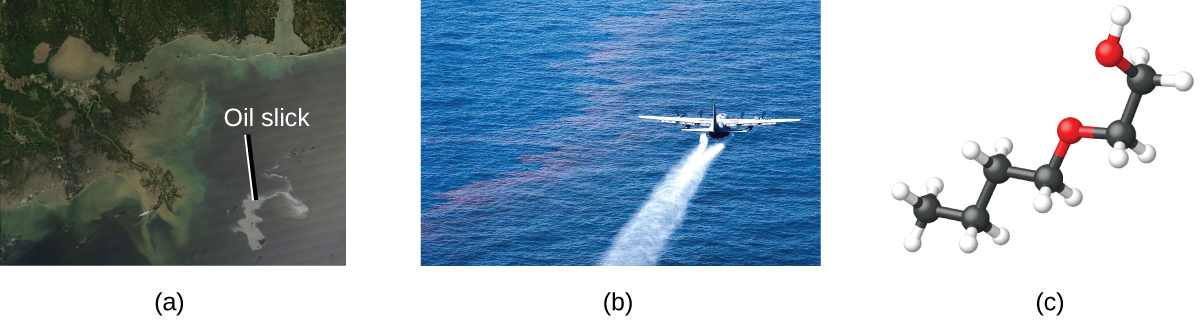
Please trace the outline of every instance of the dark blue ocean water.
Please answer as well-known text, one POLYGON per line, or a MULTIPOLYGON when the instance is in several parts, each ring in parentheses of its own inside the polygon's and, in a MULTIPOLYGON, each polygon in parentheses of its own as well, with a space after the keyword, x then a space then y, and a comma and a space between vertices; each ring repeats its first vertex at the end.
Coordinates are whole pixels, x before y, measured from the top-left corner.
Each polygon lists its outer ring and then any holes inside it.
POLYGON ((802 122, 763 127, 729 138, 728 147, 713 162, 679 226, 671 235, 658 265, 820 265, 820 3, 784 1, 736 2, 703 2, 617 1, 566 3, 555 1, 422 1, 421 251, 423 265, 594 265, 601 260, 617 233, 637 212, 669 170, 696 147, 698 133, 678 131, 678 126, 640 119, 636 115, 710 114, 714 100, 722 113, 749 118, 766 112, 766 118, 803 118, 802 122))

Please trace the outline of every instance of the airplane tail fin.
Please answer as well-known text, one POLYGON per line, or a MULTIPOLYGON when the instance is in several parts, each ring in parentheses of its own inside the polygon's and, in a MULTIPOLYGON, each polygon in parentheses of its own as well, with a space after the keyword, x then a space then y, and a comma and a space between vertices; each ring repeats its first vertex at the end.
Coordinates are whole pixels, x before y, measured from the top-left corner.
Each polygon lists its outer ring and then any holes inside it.
POLYGON ((713 124, 711 125, 717 125, 717 112, 715 100, 714 99, 713 108, 713 124))

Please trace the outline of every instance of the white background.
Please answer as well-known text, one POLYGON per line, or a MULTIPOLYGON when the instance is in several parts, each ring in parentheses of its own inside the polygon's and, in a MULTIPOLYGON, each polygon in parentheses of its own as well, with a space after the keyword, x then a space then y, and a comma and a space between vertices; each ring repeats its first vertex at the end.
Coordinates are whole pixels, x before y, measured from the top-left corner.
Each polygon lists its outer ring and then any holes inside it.
MULTIPOLYGON (((1063 117, 1077 117, 1084 125, 1103 127, 1120 116, 1129 92, 1121 72, 1095 63, 1094 48, 1110 31, 1109 11, 1118 3, 1084 2, 1061 4, 1040 1, 997 5, 983 2, 903 3, 823 2, 822 267, 424 267, 420 266, 420 3, 351 3, 348 14, 349 48, 348 267, 0 267, 0 317, 6 325, 42 321, 232 323, 505 323, 654 322, 887 323, 1005 321, 1187 323, 1196 308, 1197 213, 1194 208, 1198 140, 1192 130, 1200 104, 1200 86, 1187 94, 1161 87, 1143 98, 1135 123, 1139 139, 1158 148, 1157 161, 1143 165, 1132 155, 1128 167, 1118 170, 1107 165, 1108 145, 1088 138, 1071 147, 1063 167, 1066 183, 1084 191, 1083 205, 1068 208, 1056 194, 1052 211, 1038 215, 1030 206, 1036 191, 1030 183, 1014 179, 998 187, 989 207, 993 222, 1013 232, 1009 244, 997 247, 983 234, 975 254, 962 254, 957 245, 963 227, 947 219, 928 225, 920 252, 906 252, 901 245, 914 223, 910 206, 889 197, 892 184, 903 180, 920 196, 929 177, 941 177, 947 186, 939 197, 944 205, 960 209, 974 202, 984 181, 979 165, 960 156, 961 144, 974 139, 991 155, 996 137, 1009 137, 1016 145, 1009 157, 1015 166, 1034 169, 1048 161, 1057 142, 1055 127, 1063 117), (599 303, 608 291, 630 292, 636 302, 631 316, 605 316, 599 303), (186 301, 182 317, 160 317, 150 307, 159 291, 182 292, 186 301), (1065 301, 1062 317, 1038 317, 1034 300, 1042 292, 1061 292, 1065 301), (392 165, 393 174, 379 174, 380 165, 392 165)), ((1126 52, 1145 46, 1158 73, 1200 69, 1200 2, 1124 3, 1133 13, 1122 39, 1126 52)))

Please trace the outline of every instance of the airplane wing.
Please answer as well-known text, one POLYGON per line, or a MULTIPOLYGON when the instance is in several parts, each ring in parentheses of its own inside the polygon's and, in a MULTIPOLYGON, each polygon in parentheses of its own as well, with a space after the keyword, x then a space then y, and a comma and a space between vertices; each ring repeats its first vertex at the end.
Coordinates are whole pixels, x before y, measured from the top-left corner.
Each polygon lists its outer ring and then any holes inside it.
POLYGON ((733 127, 736 126, 750 126, 769 125, 773 125, 778 123, 793 122, 799 121, 802 119, 724 119, 725 125, 733 127))
POLYGON ((699 118, 677 117, 649 116, 639 116, 639 118, 658 120, 662 122, 680 124, 684 125, 699 126, 710 126, 712 123, 712 118, 699 118))

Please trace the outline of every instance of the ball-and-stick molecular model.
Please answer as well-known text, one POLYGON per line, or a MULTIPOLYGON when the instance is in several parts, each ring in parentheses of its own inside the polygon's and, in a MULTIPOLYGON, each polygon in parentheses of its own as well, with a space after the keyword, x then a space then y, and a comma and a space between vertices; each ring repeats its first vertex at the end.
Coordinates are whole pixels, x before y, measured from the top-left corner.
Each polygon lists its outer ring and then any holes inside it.
POLYGON ((1008 230, 992 223, 987 208, 996 186, 1012 178, 1032 182, 1038 191, 1033 200, 1033 208, 1040 213, 1047 213, 1052 207, 1051 193, 1058 193, 1067 205, 1074 207, 1082 202, 1082 192, 1065 184, 1061 166, 1070 146, 1085 138, 1106 140, 1113 149, 1108 159, 1111 166, 1122 169, 1129 161, 1127 150, 1132 150, 1143 164, 1155 160, 1156 152, 1154 147, 1138 140, 1133 120, 1142 96, 1148 94, 1157 87, 1172 87, 1180 91, 1188 91, 1195 82, 1189 73, 1183 72, 1173 75, 1158 74, 1149 65, 1149 52, 1142 48, 1134 49, 1127 60, 1120 42, 1124 26, 1130 22, 1131 13, 1125 6, 1117 6, 1111 13, 1112 26, 1108 37, 1097 45, 1095 52, 1098 63, 1105 67, 1116 67, 1125 74, 1128 87, 1131 91, 1121 118, 1112 122, 1106 127, 1087 127, 1074 117, 1067 117, 1058 124, 1057 131, 1059 142, 1049 162, 1034 170, 1013 166, 1007 157, 1013 150, 1013 143, 1007 138, 999 138, 995 144, 996 155, 986 156, 975 141, 966 142, 962 148, 963 157, 981 164, 986 181, 976 203, 960 210, 942 206, 936 196, 945 188, 941 179, 934 177, 927 182, 928 195, 920 196, 913 194, 906 183, 896 183, 891 190, 894 199, 904 201, 913 207, 913 213, 917 220, 912 232, 903 242, 906 251, 914 252, 920 249, 922 233, 927 225, 941 218, 959 221, 966 232, 958 244, 963 253, 973 253, 978 247, 977 233, 987 233, 996 245, 1004 245, 1011 238, 1008 230))

